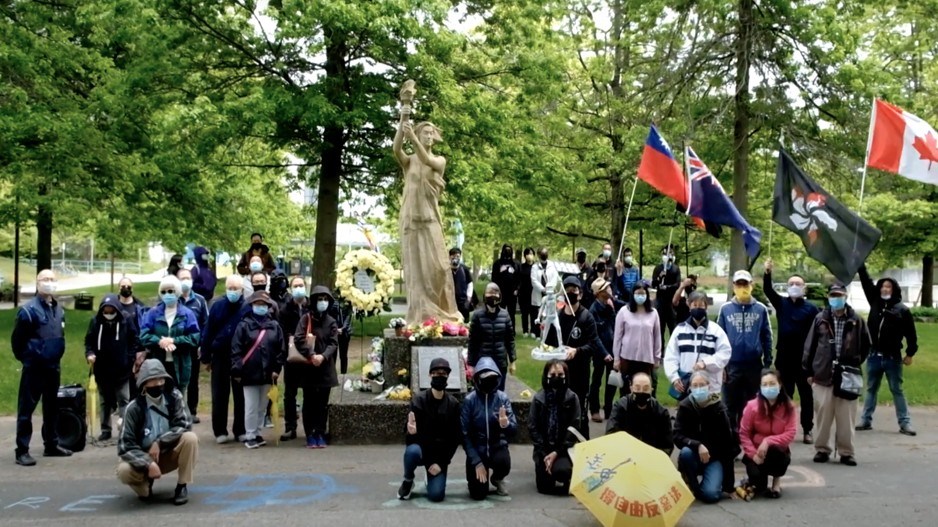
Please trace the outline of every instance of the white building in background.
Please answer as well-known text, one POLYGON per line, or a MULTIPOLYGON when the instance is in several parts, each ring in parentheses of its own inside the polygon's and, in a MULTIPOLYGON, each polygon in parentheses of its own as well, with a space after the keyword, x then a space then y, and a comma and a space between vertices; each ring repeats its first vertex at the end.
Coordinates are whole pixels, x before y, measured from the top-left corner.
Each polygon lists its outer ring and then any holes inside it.
POLYGON ((150 263, 163 263, 167 261, 171 255, 166 252, 161 244, 157 242, 150 242, 147 249, 148 255, 148 259, 150 263))

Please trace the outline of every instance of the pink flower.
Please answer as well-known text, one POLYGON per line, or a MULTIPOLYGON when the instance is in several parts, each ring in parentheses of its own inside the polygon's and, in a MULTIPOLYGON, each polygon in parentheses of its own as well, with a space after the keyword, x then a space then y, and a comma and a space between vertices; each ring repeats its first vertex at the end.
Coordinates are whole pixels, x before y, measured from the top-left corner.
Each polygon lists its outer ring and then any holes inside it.
POLYGON ((425 327, 429 327, 434 326, 438 323, 437 322, 434 318, 430 318, 425 321, 424 320, 423 326, 425 327))
POLYGON ((467 336, 469 335, 469 331, 468 327, 464 326, 461 326, 459 330, 459 336, 467 336))
POLYGON ((443 331, 446 335, 455 336, 459 335, 460 330, 460 326, 458 324, 450 322, 446 322, 448 323, 443 324, 443 331))

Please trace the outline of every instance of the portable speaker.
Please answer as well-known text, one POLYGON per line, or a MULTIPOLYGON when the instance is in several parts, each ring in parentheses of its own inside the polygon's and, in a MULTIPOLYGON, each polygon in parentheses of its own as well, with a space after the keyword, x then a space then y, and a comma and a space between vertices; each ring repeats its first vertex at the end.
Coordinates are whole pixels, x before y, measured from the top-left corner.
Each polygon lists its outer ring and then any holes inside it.
POLYGON ((79 384, 60 386, 58 393, 58 410, 57 429, 60 446, 75 452, 83 450, 86 444, 87 437, 86 412, 86 393, 84 388, 79 384))

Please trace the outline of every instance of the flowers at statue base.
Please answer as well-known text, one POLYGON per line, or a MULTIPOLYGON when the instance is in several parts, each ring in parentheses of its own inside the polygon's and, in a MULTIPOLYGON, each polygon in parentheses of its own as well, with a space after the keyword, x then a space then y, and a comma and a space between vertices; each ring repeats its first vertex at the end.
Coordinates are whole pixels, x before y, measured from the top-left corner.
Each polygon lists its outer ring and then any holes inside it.
POLYGON ((400 384, 395 386, 391 388, 386 397, 388 400, 403 401, 410 401, 412 397, 412 393, 410 389, 404 385, 400 384))
POLYGON ((390 311, 389 301, 393 291, 395 270, 387 257, 377 252, 365 249, 360 249, 348 252, 336 268, 336 276, 335 291, 337 296, 351 305, 356 316, 363 317, 376 315, 382 311, 390 311))
POLYGON ((394 318, 389 321, 389 328, 394 329, 405 328, 407 326, 405 319, 397 317, 399 318, 394 318))
POLYGON ((398 380, 398 384, 406 386, 410 386, 410 381, 408 369, 402 368, 397 372, 398 380))
POLYGON ((383 385, 383 352, 384 340, 378 337, 372 338, 372 349, 367 358, 367 362, 363 365, 361 379, 361 384, 358 388, 362 391, 371 391, 370 385, 372 380, 383 385))
POLYGON ((468 327, 461 323, 453 322, 449 322, 443 323, 434 318, 430 318, 418 325, 410 325, 405 329, 404 334, 409 340, 414 342, 426 339, 438 339, 444 336, 468 336, 468 327))

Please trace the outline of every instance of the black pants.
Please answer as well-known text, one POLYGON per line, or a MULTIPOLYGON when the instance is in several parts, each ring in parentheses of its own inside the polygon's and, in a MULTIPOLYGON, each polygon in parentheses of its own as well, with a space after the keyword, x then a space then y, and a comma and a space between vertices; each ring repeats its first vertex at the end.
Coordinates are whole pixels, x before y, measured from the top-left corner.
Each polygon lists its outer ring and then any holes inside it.
POLYGON ((506 295, 503 293, 501 305, 507 309, 509 316, 513 326, 517 325, 515 319, 517 311, 517 300, 515 296, 511 295, 506 295))
POLYGON ((803 433, 807 434, 813 430, 813 417, 814 409, 813 390, 811 386, 807 381, 807 377, 800 367, 792 368, 780 369, 779 372, 784 389, 791 399, 795 398, 794 397, 796 387, 800 397, 800 417, 803 433))
POLYGON ((302 411, 304 427, 304 431, 307 436, 326 434, 327 429, 328 411, 328 405, 331 391, 331 387, 310 387, 304 390, 304 395, 302 411))
POLYGON ((761 365, 731 365, 726 368, 726 381, 723 386, 723 392, 724 400, 728 410, 731 425, 737 433, 745 405, 757 395, 760 389, 761 365))
POLYGON ((213 358, 211 376, 212 400, 212 422, 213 432, 216 437, 228 434, 227 429, 229 395, 233 396, 233 408, 234 416, 232 430, 233 434, 236 438, 245 434, 245 422, 244 395, 242 385, 230 377, 231 361, 227 354, 222 355, 216 354, 213 358))
POLYGON ((761 465, 757 464, 748 456, 744 456, 743 461, 747 471, 747 475, 749 484, 755 487, 757 491, 765 490, 768 486, 768 476, 778 477, 782 476, 786 473, 791 460, 791 456, 790 451, 771 446, 768 450, 765 459, 761 465))
POLYGON ((458 303, 458 310, 463 317, 467 326, 471 320, 471 311, 468 306, 462 303, 458 303))
POLYGON ((55 449, 58 445, 57 425, 58 413, 58 390, 60 382, 60 370, 56 367, 27 366, 23 365, 18 395, 16 438, 16 456, 28 453, 33 430, 32 423, 32 415, 41 399, 43 420, 41 431, 44 444, 46 450, 55 449))
POLYGON ((332 388, 316 388, 309 380, 308 367, 301 364, 289 364, 285 366, 284 393, 284 418, 286 431, 296 431, 298 426, 296 400, 299 389, 303 390, 302 416, 305 435, 309 437, 318 434, 325 434, 327 425, 328 400, 332 388))
POLYGON ((673 334, 674 329, 676 326, 676 316, 671 305, 671 297, 668 297, 666 305, 660 305, 656 306, 660 321, 660 326, 662 345, 662 355, 667 348, 668 341, 665 336, 665 332, 667 329, 669 335, 673 334))
POLYGON ((569 369, 568 380, 570 390, 577 395, 580 406, 580 420, 573 425, 586 439, 590 439, 589 422, 589 415, 587 411, 590 377, 588 362, 581 366, 587 371, 580 371, 581 365, 577 362, 577 366, 573 366, 571 362, 567 362, 569 369))
POLYGON ((199 384, 200 368, 201 364, 198 357, 199 354, 198 349, 194 349, 192 353, 192 359, 190 379, 187 389, 187 399, 188 407, 192 416, 196 416, 198 411, 199 391, 199 384))
POLYGON ((488 459, 483 461, 483 465, 491 472, 487 482, 483 483, 478 481, 476 473, 476 468, 467 458, 466 465, 466 474, 470 496, 474 500, 482 500, 486 498, 489 492, 489 482, 494 481, 501 481, 510 473, 511 467, 511 461, 509 451, 507 446, 491 451, 488 459))
POLYGON ((537 307, 532 305, 530 301, 530 292, 526 295, 523 293, 519 295, 519 304, 521 316, 521 321, 522 333, 535 333, 535 322, 538 311, 537 307))
POLYGON ((340 373, 345 375, 348 371, 348 353, 351 337, 348 333, 344 332, 338 336, 339 352, 340 373))
POLYGON ((543 458, 539 459, 535 458, 535 470, 537 491, 542 494, 555 495, 567 495, 569 492, 570 481, 572 476, 572 460, 565 454, 557 457, 553 463, 551 473, 547 473, 543 458))
POLYGON ((607 419, 609 417, 616 394, 616 388, 608 386, 608 379, 609 375, 612 371, 612 363, 601 360, 594 359, 590 386, 588 398, 589 406, 589 411, 593 413, 598 413, 600 409, 600 392, 605 382, 605 389, 602 408, 607 419))

